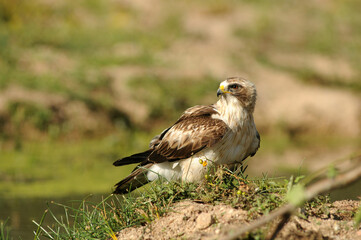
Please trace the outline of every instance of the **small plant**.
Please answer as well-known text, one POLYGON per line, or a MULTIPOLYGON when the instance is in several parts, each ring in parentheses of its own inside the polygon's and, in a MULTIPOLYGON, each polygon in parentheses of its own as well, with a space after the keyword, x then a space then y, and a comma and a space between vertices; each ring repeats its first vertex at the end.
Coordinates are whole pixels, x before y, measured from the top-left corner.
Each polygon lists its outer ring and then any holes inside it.
POLYGON ((115 197, 109 200, 112 196, 109 196, 97 204, 86 200, 81 201, 78 207, 68 206, 56 203, 52 203, 64 208, 64 216, 60 217, 55 216, 49 207, 45 212, 40 222, 38 223, 34 221, 38 228, 35 234, 35 239, 40 239, 40 236, 44 236, 50 239, 103 239, 111 237, 116 239, 113 229, 118 229, 117 226, 121 226, 121 219, 118 218, 117 213, 116 201, 120 201, 115 197), (52 226, 43 227, 42 224, 45 216, 49 213, 56 223, 52 226))
POLYGON ((10 229, 7 225, 8 220, 4 221, 6 222, 1 221, 0 224, 0 239, 3 240, 9 240, 10 238, 10 229))
POLYGON ((355 224, 354 225, 355 227, 359 227, 361 222, 361 203, 360 206, 356 213, 355 212, 354 220, 355 224))
MULTIPOLYGON (((129 194, 120 196, 112 195, 108 196, 99 203, 95 203, 85 200, 78 203, 75 202, 70 206, 54 203, 53 204, 64 208, 64 216, 60 217, 54 216, 50 206, 45 214, 50 214, 55 222, 53 226, 42 226, 43 218, 39 223, 35 222, 38 227, 35 238, 39 240, 41 235, 51 239, 116 239, 116 232, 128 227, 144 225, 160 217, 172 209, 172 203, 187 199, 210 204, 215 204, 224 203, 229 204, 236 208, 241 208, 249 211, 251 219, 274 209, 284 202, 284 197, 286 193, 286 187, 287 183, 266 177, 266 176, 261 179, 251 180, 244 177, 244 167, 237 171, 232 171, 224 167, 219 167, 210 170, 201 184, 172 182, 161 179, 145 188, 141 189, 129 194)), ((260 234, 255 234, 252 238, 256 238, 260 234)))

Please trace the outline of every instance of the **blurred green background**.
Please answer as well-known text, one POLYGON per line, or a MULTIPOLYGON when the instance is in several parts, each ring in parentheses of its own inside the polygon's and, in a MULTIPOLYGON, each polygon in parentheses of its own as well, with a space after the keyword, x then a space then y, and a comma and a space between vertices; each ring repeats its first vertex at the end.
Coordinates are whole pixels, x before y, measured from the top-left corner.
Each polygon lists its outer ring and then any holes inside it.
POLYGON ((275 1, 214 1, 192 1, 90 0, 68 1, 44 0, 0 0, 0 199, 16 199, 42 197, 50 198, 90 194, 109 194, 114 183, 128 174, 132 167, 114 168, 111 163, 118 158, 145 149, 152 137, 174 122, 185 109, 196 104, 211 104, 215 102, 219 82, 229 76, 243 76, 256 83, 259 95, 254 119, 262 137, 261 148, 258 154, 249 161, 249 176, 308 173, 338 158, 357 154, 361 148, 361 17, 359 13, 361 4, 359 0, 327 1, 312 0, 308 1, 285 0, 275 1))
POLYGON ((219 82, 230 76, 244 76, 257 84, 259 96, 255 118, 262 137, 262 147, 258 155, 250 162, 250 174, 259 175, 265 172, 277 172, 308 171, 323 165, 328 161, 353 153, 360 149, 361 117, 360 103, 361 83, 361 18, 358 12, 361 6, 358 0, 334 1, 228 1, 116 1, 85 0, 81 1, 25 0, 0 0, 0 193, 4 197, 61 196, 73 194, 110 192, 113 184, 127 174, 131 168, 119 169, 112 167, 112 162, 119 157, 145 149, 150 139, 175 121, 182 111, 195 104, 213 104, 216 100, 216 92, 219 82))
POLYGON ((112 0, 108 1, 94 0, 63 1, 49 0, 0 0, 0 203, 1 221, 10 217, 12 228, 25 230, 24 223, 41 217, 45 201, 53 199, 80 199, 87 194, 109 194, 113 185, 129 173, 132 167, 114 168, 111 163, 118 158, 145 149, 152 137, 174 122, 185 109, 196 104, 211 104, 215 102, 219 82, 229 76, 243 76, 256 83, 258 93, 255 120, 262 137, 261 148, 257 155, 248 161, 250 177, 266 174, 270 176, 307 173, 326 165, 329 161, 359 153, 361 148, 361 20, 359 0, 330 1, 313 0, 309 1, 284 0, 274 1, 220 1, 112 0))

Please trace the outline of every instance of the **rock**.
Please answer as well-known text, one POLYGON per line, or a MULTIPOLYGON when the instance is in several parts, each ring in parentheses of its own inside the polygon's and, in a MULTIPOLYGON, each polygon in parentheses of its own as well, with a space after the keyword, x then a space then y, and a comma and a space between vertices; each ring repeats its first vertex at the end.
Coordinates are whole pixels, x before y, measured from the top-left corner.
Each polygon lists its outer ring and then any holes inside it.
POLYGON ((199 229, 205 229, 209 227, 210 225, 214 223, 214 218, 212 214, 208 213, 202 213, 197 217, 196 222, 196 228, 199 229))

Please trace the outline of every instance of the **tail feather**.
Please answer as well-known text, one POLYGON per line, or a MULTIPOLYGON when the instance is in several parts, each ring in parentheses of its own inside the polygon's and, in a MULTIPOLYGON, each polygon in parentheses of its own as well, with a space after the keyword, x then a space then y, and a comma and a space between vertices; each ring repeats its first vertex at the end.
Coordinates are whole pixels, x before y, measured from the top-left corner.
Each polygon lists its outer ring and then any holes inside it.
POLYGON ((148 159, 148 156, 151 154, 152 150, 147 150, 147 151, 135 154, 121 159, 116 160, 113 164, 115 166, 121 166, 131 164, 140 163, 148 159))
POLYGON ((144 166, 136 168, 131 174, 116 184, 115 187, 116 187, 113 193, 118 194, 125 194, 130 192, 148 183, 149 181, 146 175, 149 169, 153 164, 152 165, 151 163, 144 166))

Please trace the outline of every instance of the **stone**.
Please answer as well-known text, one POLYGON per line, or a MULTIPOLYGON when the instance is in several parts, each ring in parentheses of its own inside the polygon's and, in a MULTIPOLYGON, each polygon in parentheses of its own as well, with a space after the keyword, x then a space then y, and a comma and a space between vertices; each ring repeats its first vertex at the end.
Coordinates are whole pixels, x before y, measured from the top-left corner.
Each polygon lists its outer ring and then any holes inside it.
POLYGON ((197 217, 196 222, 196 228, 199 229, 205 229, 209 227, 210 225, 214 223, 214 217, 209 213, 202 213, 197 217))

